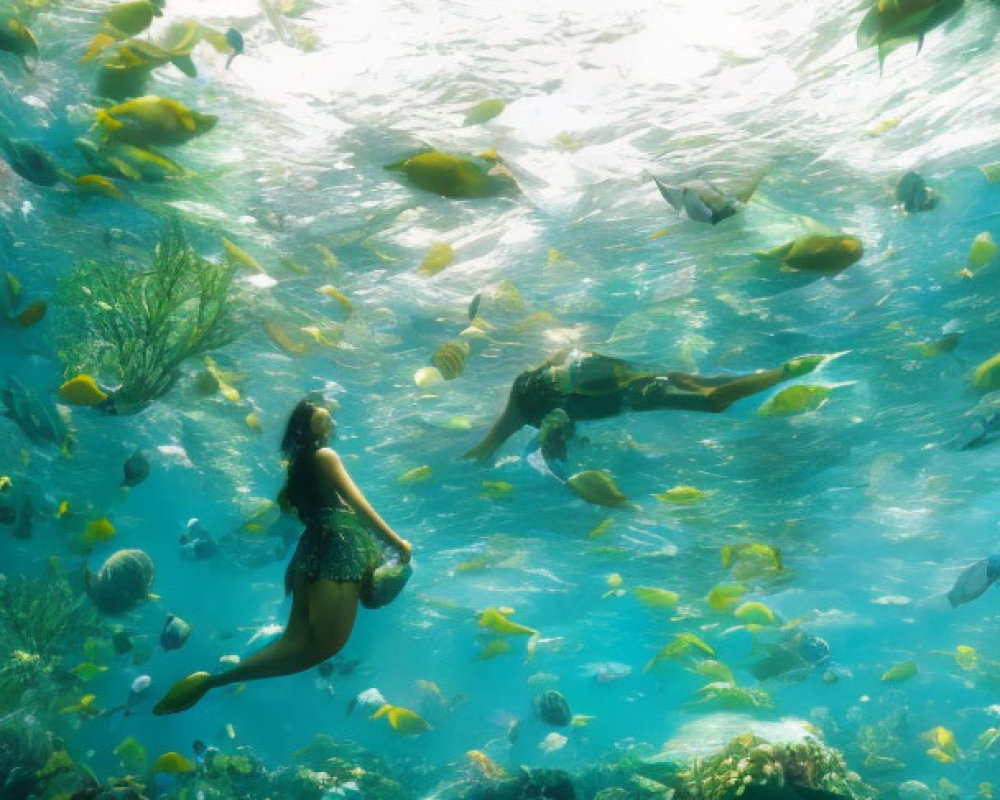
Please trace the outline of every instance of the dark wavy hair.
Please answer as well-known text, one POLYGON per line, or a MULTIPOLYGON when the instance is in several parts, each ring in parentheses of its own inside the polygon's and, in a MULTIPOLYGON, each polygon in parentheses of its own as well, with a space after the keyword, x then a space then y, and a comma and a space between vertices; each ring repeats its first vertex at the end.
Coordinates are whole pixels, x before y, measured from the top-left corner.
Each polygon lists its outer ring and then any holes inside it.
POLYGON ((322 492, 319 485, 312 457, 322 444, 312 429, 312 420, 315 412, 323 407, 312 394, 298 402, 290 414, 281 443, 281 452, 287 460, 287 480, 278 497, 279 503, 284 510, 294 509, 299 510, 322 504, 322 492))

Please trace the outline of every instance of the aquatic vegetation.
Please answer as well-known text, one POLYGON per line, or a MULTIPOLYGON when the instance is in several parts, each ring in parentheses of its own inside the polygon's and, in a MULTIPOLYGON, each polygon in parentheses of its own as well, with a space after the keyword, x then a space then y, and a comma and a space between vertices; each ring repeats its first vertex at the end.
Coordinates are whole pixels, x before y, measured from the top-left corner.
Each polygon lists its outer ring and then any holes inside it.
POLYGON ((504 780, 483 781, 473 786, 461 795, 461 800, 543 800, 576 800, 577 796, 573 781, 568 773, 561 770, 537 769, 529 769, 524 766, 516 777, 504 780))
POLYGON ((59 295, 67 314, 59 354, 70 373, 108 375, 121 384, 111 394, 116 413, 136 413, 170 390, 179 377, 183 362, 228 344, 238 336, 232 285, 234 266, 213 263, 199 256, 189 243, 179 222, 175 218, 166 225, 147 265, 116 264, 101 260, 85 260, 62 282, 59 295))
POLYGON ((20 800, 32 796, 39 786, 38 772, 45 768, 57 747, 57 739, 42 721, 26 715, 4 716, 0 723, 0 800, 20 800))
POLYGON ((83 594, 73 589, 67 579, 59 575, 37 578, 0 576, 0 628, 3 632, 3 642, 9 647, 40 656, 46 663, 63 653, 70 642, 78 638, 103 635, 105 627, 96 611, 83 594))
POLYGON ((751 734, 744 734, 733 740, 719 753, 707 759, 697 759, 679 774, 680 783, 674 796, 679 800, 729 800, 735 786, 752 784, 771 787, 781 787, 792 784, 839 793, 852 800, 872 800, 877 796, 875 790, 864 783, 857 774, 849 770, 843 758, 838 752, 811 739, 795 744, 778 745, 769 743, 751 734))

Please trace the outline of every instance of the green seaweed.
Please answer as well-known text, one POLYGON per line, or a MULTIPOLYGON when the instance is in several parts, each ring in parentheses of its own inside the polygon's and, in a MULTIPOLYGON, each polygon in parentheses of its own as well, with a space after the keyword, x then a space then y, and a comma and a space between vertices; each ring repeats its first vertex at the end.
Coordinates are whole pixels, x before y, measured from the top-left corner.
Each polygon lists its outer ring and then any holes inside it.
POLYGON ((84 260, 60 285, 59 296, 71 324, 64 329, 59 353, 70 374, 82 373, 114 376, 121 386, 112 393, 115 413, 136 413, 169 391, 178 378, 181 365, 189 359, 222 347, 237 338, 232 284, 236 267, 227 263, 216 264, 198 255, 189 242, 179 221, 172 218, 165 226, 148 264, 112 263, 101 260, 84 260))
POLYGON ((90 635, 100 636, 106 633, 106 626, 84 594, 74 589, 62 574, 53 574, 45 577, 9 576, 0 575, 0 629, 3 633, 2 641, 10 648, 5 655, 13 651, 39 656, 46 667, 68 650, 69 644, 90 635))

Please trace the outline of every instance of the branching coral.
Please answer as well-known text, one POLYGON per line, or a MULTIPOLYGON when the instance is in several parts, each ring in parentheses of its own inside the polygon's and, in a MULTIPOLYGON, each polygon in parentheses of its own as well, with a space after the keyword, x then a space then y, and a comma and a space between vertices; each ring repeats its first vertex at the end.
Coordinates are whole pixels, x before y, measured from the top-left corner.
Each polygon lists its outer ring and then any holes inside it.
POLYGON ((118 413, 135 413, 168 391, 179 376, 179 368, 186 360, 229 344, 238 333, 233 314, 232 283, 235 267, 228 264, 217 264, 200 257, 189 243, 179 222, 175 218, 166 225, 147 265, 109 263, 97 260, 83 261, 64 281, 59 295, 71 317, 79 310, 78 324, 66 329, 60 355, 70 372, 111 374, 122 384, 113 394, 113 406, 118 413))

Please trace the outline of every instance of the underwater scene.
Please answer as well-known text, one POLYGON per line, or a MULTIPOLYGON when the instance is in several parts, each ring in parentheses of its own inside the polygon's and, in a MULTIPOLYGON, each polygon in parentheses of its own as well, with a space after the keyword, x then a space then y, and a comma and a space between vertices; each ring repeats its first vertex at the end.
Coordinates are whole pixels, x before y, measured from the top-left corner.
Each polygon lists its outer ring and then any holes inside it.
POLYGON ((996 0, 621 0, 615 3, 368 0, 0 0, 0 800, 737 800, 992 800, 1000 794, 1000 573, 1000 12, 996 0))

